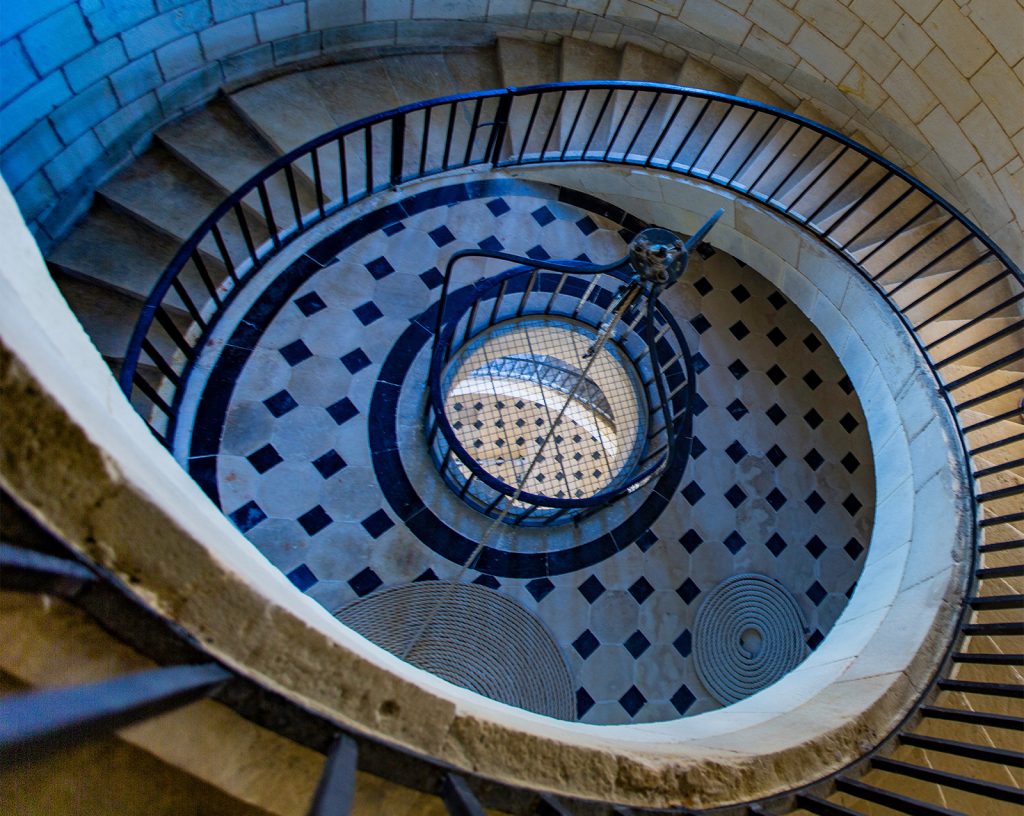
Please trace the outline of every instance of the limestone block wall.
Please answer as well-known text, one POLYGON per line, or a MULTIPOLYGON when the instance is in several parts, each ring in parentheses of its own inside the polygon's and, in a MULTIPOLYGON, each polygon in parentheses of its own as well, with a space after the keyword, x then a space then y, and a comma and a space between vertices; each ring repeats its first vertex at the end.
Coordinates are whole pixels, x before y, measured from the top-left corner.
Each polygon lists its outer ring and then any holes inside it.
POLYGON ((304 62, 349 59, 370 49, 489 43, 497 33, 548 39, 570 36, 612 47, 632 42, 679 60, 694 52, 736 78, 752 74, 801 111, 868 143, 933 186, 972 217, 1016 258, 1024 257, 1024 9, 1020 0, 70 0, 11 0, 0 22, 0 145, 3 174, 42 245, 57 239, 87 206, 90 190, 144 147, 153 128, 208 99, 222 85, 239 85, 304 62))

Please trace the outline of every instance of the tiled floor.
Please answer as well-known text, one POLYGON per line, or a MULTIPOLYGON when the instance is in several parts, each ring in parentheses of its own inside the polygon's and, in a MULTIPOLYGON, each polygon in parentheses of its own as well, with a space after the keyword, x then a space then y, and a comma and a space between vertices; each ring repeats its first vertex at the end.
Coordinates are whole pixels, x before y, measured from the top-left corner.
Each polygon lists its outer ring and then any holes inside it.
MULTIPOLYGON (((588 258, 601 263, 620 257, 638 221, 589 197, 540 184, 505 180, 458 184, 404 201, 334 233, 274 277, 254 279, 255 292, 222 319, 185 397, 196 423, 179 434, 178 457, 248 538, 302 590, 331 610, 388 585, 459 576, 459 560, 486 531, 490 521, 458 502, 431 467, 420 428, 428 333, 415 319, 435 301, 447 259, 456 249, 483 246, 536 257, 588 258), (399 460, 401 472, 388 471, 382 462, 399 460)), ((509 556, 488 572, 468 571, 462 578, 515 598, 546 624, 560 645, 576 684, 579 719, 592 723, 651 722, 718 708, 698 679, 692 660, 694 618, 706 593, 731 575, 750 571, 773 577, 793 594, 806 621, 808 647, 815 648, 844 607, 860 572, 873 518, 873 467, 861 408, 834 355, 805 318, 761 276, 719 253, 692 261, 685 280, 663 296, 682 324, 696 358, 699 395, 692 457, 664 512, 645 518, 643 490, 601 515, 554 532, 505 529, 495 532, 493 547, 509 556)), ((459 272, 461 285, 503 267, 489 262, 459 272)))

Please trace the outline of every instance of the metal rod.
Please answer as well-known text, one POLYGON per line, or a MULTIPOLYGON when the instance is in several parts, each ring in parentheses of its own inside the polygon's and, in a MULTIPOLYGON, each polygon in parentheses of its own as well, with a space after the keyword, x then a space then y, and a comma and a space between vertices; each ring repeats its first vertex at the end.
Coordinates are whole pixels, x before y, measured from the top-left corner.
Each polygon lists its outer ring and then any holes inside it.
POLYGON ((356 777, 358 754, 358 745, 352 737, 344 734, 339 734, 332 745, 326 759, 309 812, 310 816, 345 816, 352 811, 356 786, 356 777))

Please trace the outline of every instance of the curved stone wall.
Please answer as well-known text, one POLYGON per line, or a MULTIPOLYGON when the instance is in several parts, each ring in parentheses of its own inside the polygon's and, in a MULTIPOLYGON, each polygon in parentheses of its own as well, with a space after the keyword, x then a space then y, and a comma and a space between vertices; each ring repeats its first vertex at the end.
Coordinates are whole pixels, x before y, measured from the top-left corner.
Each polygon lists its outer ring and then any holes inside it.
MULTIPOLYGON (((841 767, 886 735, 899 721, 942 657, 942 646, 953 632, 972 520, 950 418, 897 320, 840 259, 755 206, 672 178, 626 172, 609 174, 608 193, 657 210, 667 225, 689 232, 710 206, 726 206, 714 243, 765 273, 811 319, 839 354, 863 402, 879 470, 875 530, 862 580, 836 627, 810 659, 781 681, 735 706, 682 721, 638 726, 586 726, 553 721, 486 700, 402 663, 337 623, 253 550, 148 433, 69 314, 3 192, 5 257, 0 284, 5 350, 0 376, 10 412, 35 418, 3 435, 0 457, 3 486, 86 555, 117 575, 154 609, 180 623, 220 661, 311 709, 482 774, 585 796, 640 804, 706 806, 771 794, 841 767), (778 236, 770 246, 757 236, 778 236)), ((600 173, 574 179, 592 188, 600 173)))
POLYGON ((732 77, 755 76, 801 112, 867 143, 930 184, 965 211, 1014 257, 1024 256, 1024 107, 1024 10, 1013 0, 823 0, 402 0, 77 0, 42 0, 36 3, 8 3, 0 28, 0 51, 4 80, 0 95, 0 139, 3 174, 42 245, 56 241, 88 204, 90 190, 143 148, 155 127, 206 100, 222 86, 236 86, 310 62, 365 58, 384 49, 419 49, 488 43, 498 34, 554 40, 565 35, 619 48, 629 41, 678 60, 693 52, 732 77))

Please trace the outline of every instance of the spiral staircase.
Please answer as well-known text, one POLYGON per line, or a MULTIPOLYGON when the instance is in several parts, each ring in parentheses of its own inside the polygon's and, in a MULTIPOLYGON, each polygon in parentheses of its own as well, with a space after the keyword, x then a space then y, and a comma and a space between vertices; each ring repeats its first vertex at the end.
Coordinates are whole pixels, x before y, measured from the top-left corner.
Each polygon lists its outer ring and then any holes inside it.
MULTIPOLYGON (((332 202, 351 204, 375 191, 367 167, 383 156, 383 185, 473 164, 510 171, 531 161, 580 159, 661 169, 731 187, 791 218, 792 229, 808 229, 859 265, 931 357, 970 459, 978 512, 976 555, 958 636, 938 676, 899 729, 840 773, 763 801, 738 803, 722 813, 921 814, 1014 812, 1021 804, 1021 664, 1024 522, 1024 424, 1021 405, 1024 364, 1024 280, 999 251, 969 230, 948 208, 824 130, 804 130, 795 120, 775 117, 785 102, 751 78, 740 83, 692 56, 680 64, 630 45, 619 51, 567 38, 557 45, 500 38, 492 48, 404 55, 295 72, 215 97, 206 106, 158 130, 147 153, 98 189, 91 211, 46 257, 53 277, 88 334, 158 436, 165 435, 175 396, 167 382, 179 377, 214 302, 272 251, 329 216, 332 202), (530 95, 474 98, 406 111, 397 162, 394 117, 344 133, 345 125, 403 105, 485 89, 574 82, 530 95), (515 104, 527 112, 480 137, 479 154, 449 155, 450 143, 506 116, 515 104), (354 140, 366 147, 369 163, 333 150, 354 140), (713 92, 687 96, 635 83, 663 83, 713 92), (447 129, 447 141, 421 138, 431 120, 447 129), (761 104, 750 108, 718 93, 761 104), (135 328, 143 307, 150 324, 135 328), (178 266, 174 285, 164 270, 178 266), (358 191, 355 168, 367 183, 358 191), (353 189, 342 189, 347 170, 353 189), (150 297, 161 284, 166 297, 150 297)), ((483 810, 548 813, 628 813, 623 805, 571 799, 481 776, 343 730, 270 690, 206 663, 203 676, 172 678, 142 715, 109 715, 108 729, 216 692, 218 702, 205 701, 64 753, 66 763, 84 774, 103 752, 174 790, 182 810, 198 803, 214 813, 292 813, 305 796, 316 813, 341 812, 354 793, 357 813, 479 813, 483 810), (235 758, 219 771, 183 755, 179 739, 162 749, 161 727, 187 734, 207 756, 251 753, 251 768, 235 758), (317 750, 331 753, 323 776, 317 780, 317 750), (273 767, 290 769, 276 791, 273 767)), ((117 652, 122 669, 205 663, 202 648, 125 596, 88 565, 80 565, 8 497, 4 521, 4 586, 54 595, 62 623, 55 628, 32 597, 7 593, 18 624, 4 635, 28 661, 4 660, 6 691, 105 678, 112 673, 102 654, 117 652)), ((15 771, 22 803, 72 801, 65 782, 47 791, 59 758, 15 771)), ((97 780, 81 782, 101 796, 97 780)))

